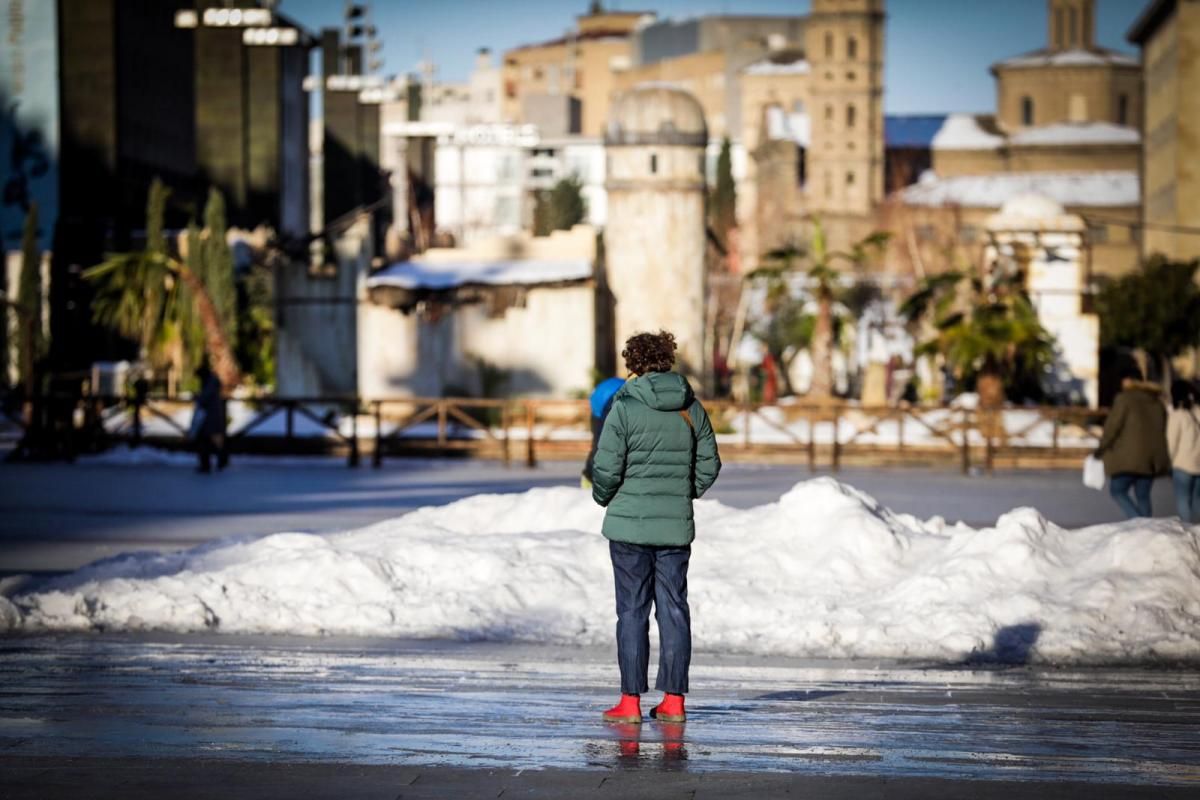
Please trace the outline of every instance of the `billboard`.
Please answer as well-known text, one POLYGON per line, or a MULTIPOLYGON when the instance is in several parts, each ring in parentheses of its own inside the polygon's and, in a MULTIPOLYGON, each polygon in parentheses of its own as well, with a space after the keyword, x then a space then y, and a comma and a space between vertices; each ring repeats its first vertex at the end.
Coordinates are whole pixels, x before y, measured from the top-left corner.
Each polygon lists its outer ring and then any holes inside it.
POLYGON ((46 0, 0 0, 0 239, 4 251, 20 250, 25 215, 33 202, 38 206, 40 247, 50 249, 58 207, 58 180, 57 167, 59 144, 58 75, 56 15, 57 3, 46 0))

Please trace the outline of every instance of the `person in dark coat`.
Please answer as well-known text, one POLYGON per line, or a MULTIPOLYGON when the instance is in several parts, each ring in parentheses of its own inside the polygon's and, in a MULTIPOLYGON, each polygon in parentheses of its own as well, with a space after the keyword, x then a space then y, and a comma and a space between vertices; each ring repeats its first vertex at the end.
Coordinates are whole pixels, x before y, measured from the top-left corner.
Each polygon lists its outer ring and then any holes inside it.
POLYGON ((591 428, 592 426, 592 445, 585 462, 582 474, 582 486, 586 489, 591 487, 593 478, 593 465, 604 423, 611 408, 613 400, 617 392, 625 383, 624 379, 617 377, 610 377, 600 382, 595 388, 589 397, 591 428))
POLYGON ((190 433, 196 444, 198 459, 197 472, 210 473, 212 456, 216 452, 218 470, 224 469, 228 464, 228 455, 226 447, 226 406, 221 383, 219 379, 206 364, 202 364, 195 373, 201 385, 195 396, 192 422, 190 433))
POLYGON ((1170 473, 1171 464, 1166 441, 1166 409, 1160 398, 1161 389, 1157 384, 1145 382, 1139 371, 1129 370, 1122 377, 1122 390, 1117 396, 1106 420, 1101 441, 1094 455, 1103 459, 1105 471, 1110 480, 1109 493, 1128 518, 1152 516, 1151 491, 1154 477, 1170 473), (1135 497, 1132 501, 1129 495, 1131 488, 1135 497))
POLYGON ((621 701, 602 715, 607 722, 641 723, 640 695, 648 691, 649 613, 653 603, 660 636, 659 668, 655 687, 664 692, 664 699, 650 714, 663 722, 684 722, 691 649, 690 612, 687 600, 687 573, 694 530, 692 501, 702 496, 717 478, 721 466, 714 432, 707 414, 684 377, 672 371, 677 347, 673 335, 663 330, 657 334, 641 333, 629 338, 622 354, 631 377, 617 392, 605 422, 594 461, 592 494, 595 501, 607 509, 602 531, 609 542, 616 592, 618 662, 621 676, 621 701))

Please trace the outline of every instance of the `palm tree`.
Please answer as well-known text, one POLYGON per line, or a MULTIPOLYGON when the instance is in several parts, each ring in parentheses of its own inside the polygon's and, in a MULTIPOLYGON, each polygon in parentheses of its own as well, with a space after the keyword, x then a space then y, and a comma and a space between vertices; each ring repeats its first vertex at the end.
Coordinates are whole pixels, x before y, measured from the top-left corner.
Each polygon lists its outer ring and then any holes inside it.
POLYGON ((161 352, 171 339, 182 339, 186 351, 194 331, 215 372, 227 390, 241 382, 231 338, 231 315, 229 304, 232 282, 232 263, 224 238, 223 201, 214 189, 206 208, 206 222, 212 224, 202 232, 195 225, 189 226, 187 254, 183 260, 170 254, 163 230, 163 215, 169 191, 157 178, 151 185, 147 206, 146 246, 140 251, 109 254, 102 263, 85 271, 83 276, 98 286, 92 306, 95 320, 138 342, 145 359, 161 352))
MULTIPOLYGON (((855 267, 863 267, 871 253, 882 250, 890 235, 884 232, 875 232, 853 244, 849 252, 829 250, 821 221, 813 219, 813 231, 807 252, 810 265, 807 272, 817 306, 817 313, 811 336, 811 348, 813 364, 813 378, 808 397, 822 401, 833 398, 834 381, 832 357, 835 343, 834 317, 835 287, 839 274, 835 264, 841 260, 855 267)), ((789 246, 772 251, 764 256, 768 263, 782 264, 785 271, 790 269, 793 259, 804 254, 798 247, 789 246)))
POLYGON ((941 355, 958 379, 965 382, 974 380, 981 407, 996 408, 1003 405, 1006 387, 1012 387, 1022 376, 1037 375, 1054 359, 1054 339, 1041 324, 1025 289, 1023 275, 1020 271, 983 277, 971 269, 945 273, 927 278, 899 309, 910 323, 922 326, 928 337, 916 347, 916 355, 941 355))

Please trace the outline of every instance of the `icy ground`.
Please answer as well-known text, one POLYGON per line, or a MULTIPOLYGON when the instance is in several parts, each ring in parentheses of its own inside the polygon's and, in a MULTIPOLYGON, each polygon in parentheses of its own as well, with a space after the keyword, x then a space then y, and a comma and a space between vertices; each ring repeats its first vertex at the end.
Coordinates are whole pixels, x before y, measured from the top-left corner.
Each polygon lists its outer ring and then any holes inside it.
POLYGON ((234 636, 144 637, 106 636, 0 639, 0 785, 28 774, 22 797, 313 796, 305 791, 282 792, 269 782, 219 780, 223 765, 324 765, 349 787, 359 764, 407 767, 389 791, 321 796, 528 797, 530 771, 582 770, 570 775, 546 775, 540 797, 775 797, 787 791, 809 797, 1181 797, 1200 780, 1200 678, 1194 673, 1166 670, 994 669, 698 656, 694 665, 687 725, 606 726, 597 717, 614 698, 615 668, 610 650, 368 640, 247 638, 234 636), (49 791, 61 774, 87 773, 92 760, 119 759, 122 766, 95 775, 110 791, 49 791), (168 795, 166 770, 204 781, 168 795), (815 791, 787 782, 822 776, 840 780, 815 791), (473 766, 473 777, 456 773, 457 791, 442 768, 473 766), (772 781, 770 790, 751 791, 751 772, 772 781), (1004 792, 989 789, 982 781, 1016 781, 1004 792), (738 770, 740 784, 710 783, 738 770), (866 788, 854 776, 888 781, 866 788), (907 782, 944 779, 919 789, 907 782), (691 774, 686 782, 663 773, 691 774))
MULTIPOLYGON (((790 487, 778 501, 741 509, 711 499, 697 503, 697 540, 690 579, 696 645, 701 650, 796 656, 1096 663, 1200 660, 1200 530, 1166 518, 1064 530, 1029 507, 1006 513, 993 523, 975 526, 893 512, 865 493, 827 477, 790 487)), ((154 630, 387 636, 599 645, 611 639, 611 578, 605 543, 598 533, 603 512, 578 488, 554 487, 507 494, 478 494, 360 528, 325 534, 294 532, 225 538, 183 552, 124 554, 16 593, 0 612, 10 630, 154 630)))

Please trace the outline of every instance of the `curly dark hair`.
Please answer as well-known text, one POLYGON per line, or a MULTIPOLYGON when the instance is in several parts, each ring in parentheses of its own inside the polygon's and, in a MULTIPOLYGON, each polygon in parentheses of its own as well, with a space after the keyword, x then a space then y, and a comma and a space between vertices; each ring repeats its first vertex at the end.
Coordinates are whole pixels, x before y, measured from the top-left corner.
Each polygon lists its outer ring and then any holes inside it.
POLYGON ((626 342, 621 354, 625 361, 626 367, 631 374, 642 375, 652 372, 669 372, 674 364, 677 345, 673 334, 661 329, 658 333, 643 332, 631 336, 626 342))

